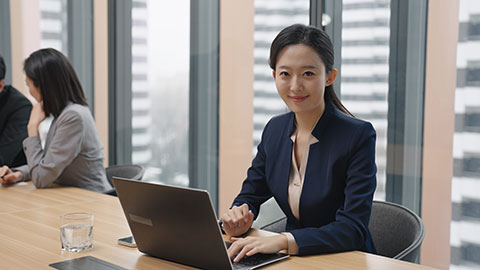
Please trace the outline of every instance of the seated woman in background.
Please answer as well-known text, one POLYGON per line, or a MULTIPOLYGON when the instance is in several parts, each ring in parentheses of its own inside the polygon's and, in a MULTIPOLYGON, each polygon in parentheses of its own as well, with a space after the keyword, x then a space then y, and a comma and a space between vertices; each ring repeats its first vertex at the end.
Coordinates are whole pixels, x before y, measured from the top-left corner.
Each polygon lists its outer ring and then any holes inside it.
POLYGON ((87 105, 82 87, 72 66, 64 55, 53 49, 42 49, 33 53, 25 60, 24 67, 27 85, 31 95, 39 102, 33 106, 28 124, 28 136, 23 142, 23 147, 27 160, 27 165, 10 169, 6 166, 0 167, 0 180, 3 185, 12 184, 21 181, 31 180, 37 188, 45 188, 55 184, 78 187, 98 192, 104 192, 112 188, 105 176, 103 146, 98 137, 94 121, 87 105), (40 124, 50 114, 54 118, 46 138, 44 150, 42 148, 38 129, 40 124))
POLYGON ((222 215, 222 225, 225 232, 232 237, 233 243, 227 253, 236 262, 244 256, 250 256, 256 253, 274 253, 281 250, 288 250, 289 254, 307 255, 355 250, 376 253, 368 227, 376 181, 375 148, 376 132, 371 124, 353 117, 336 96, 332 86, 338 71, 333 68, 334 56, 332 43, 325 32, 314 27, 296 24, 283 29, 271 44, 269 62, 279 95, 292 112, 272 118, 265 126, 257 153, 243 183, 240 194, 236 197, 230 210, 222 215), (259 211, 260 205, 273 196, 287 217, 286 232, 273 237, 238 237, 247 232, 259 211))

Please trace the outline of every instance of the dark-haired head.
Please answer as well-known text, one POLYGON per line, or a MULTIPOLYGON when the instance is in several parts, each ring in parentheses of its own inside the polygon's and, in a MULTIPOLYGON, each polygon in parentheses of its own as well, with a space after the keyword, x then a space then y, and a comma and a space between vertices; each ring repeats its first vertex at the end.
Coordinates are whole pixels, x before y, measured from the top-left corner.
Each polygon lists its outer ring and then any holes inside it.
POLYGON ((39 88, 43 99, 43 105, 46 116, 51 114, 55 117, 58 117, 62 111, 70 102, 82 105, 87 105, 83 90, 79 80, 72 66, 66 57, 58 51, 51 48, 39 50, 31 54, 24 62, 24 70, 27 77, 33 82, 34 86, 39 88))
MULTIPOLYGON (((276 37, 273 41, 270 48, 270 53, 269 64, 272 69, 275 70, 279 54, 280 54, 282 50, 288 46, 293 45, 302 44, 311 47, 319 56, 325 66, 325 70, 328 74, 333 70, 334 60, 334 54, 332 42, 327 34, 322 30, 316 27, 299 24, 294 24, 283 29, 276 37)), ((325 89, 324 99, 333 103, 338 109, 347 114, 353 116, 342 104, 334 92, 333 85, 329 85, 325 89)))

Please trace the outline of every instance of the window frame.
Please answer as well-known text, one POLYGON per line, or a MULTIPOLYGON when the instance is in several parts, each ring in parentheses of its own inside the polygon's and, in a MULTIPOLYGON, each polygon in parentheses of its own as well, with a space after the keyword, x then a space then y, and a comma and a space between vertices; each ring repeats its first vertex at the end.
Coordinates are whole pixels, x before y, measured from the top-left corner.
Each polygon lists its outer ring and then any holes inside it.
POLYGON ((218 0, 203 2, 191 0, 190 5, 190 88, 189 97, 190 101, 189 110, 189 146, 188 161, 190 186, 209 191, 214 208, 218 210, 218 184, 219 174, 218 169, 219 115, 219 39, 220 4, 218 0))
POLYGON ((426 65, 427 11, 427 1, 411 1, 391 0, 391 21, 389 73, 387 149, 387 163, 386 200, 404 205, 421 216, 422 179, 424 124, 425 72, 426 65))
POLYGON ((109 69, 108 76, 109 93, 108 97, 109 111, 109 165, 122 164, 130 164, 132 161, 131 155, 132 151, 132 125, 131 121, 132 117, 132 70, 131 72, 132 58, 131 48, 132 44, 132 20, 131 16, 132 4, 132 0, 117 1, 115 0, 109 0, 108 3, 108 65, 109 69))

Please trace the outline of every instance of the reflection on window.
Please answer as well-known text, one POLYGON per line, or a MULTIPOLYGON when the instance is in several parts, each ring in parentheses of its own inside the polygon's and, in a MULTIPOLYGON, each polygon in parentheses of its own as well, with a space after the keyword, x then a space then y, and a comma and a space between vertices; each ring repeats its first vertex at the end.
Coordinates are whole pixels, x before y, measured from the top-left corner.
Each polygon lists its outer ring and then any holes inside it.
POLYGON ((342 27, 341 92, 341 99, 346 108, 358 118, 371 122, 377 133, 376 149, 377 179, 377 187, 375 195, 375 199, 385 200, 386 162, 387 130, 388 94, 389 55, 390 19, 390 0, 373 0, 368 1, 348 0, 343 0, 342 27))
POLYGON ((454 159, 454 175, 452 181, 452 197, 451 246, 451 269, 455 270, 464 269, 480 269, 480 211, 480 155, 480 58, 478 52, 480 48, 480 2, 475 0, 460 0, 459 19, 459 33, 457 49, 457 85, 455 95, 455 126, 453 155, 454 159))
POLYGON ((254 37, 254 115, 254 129, 253 133, 254 145, 253 153, 256 153, 256 147, 260 142, 262 131, 265 125, 272 116, 287 112, 287 108, 277 93, 276 87, 272 75, 272 71, 268 64, 270 44, 278 33, 284 28, 292 24, 299 23, 308 25, 309 21, 309 0, 254 0, 255 13, 254 22, 255 26, 254 37))
POLYGON ((172 1, 166 6, 162 1, 146 0, 134 0, 132 4, 132 162, 146 167, 145 179, 178 185, 188 186, 188 140, 189 54, 190 8, 188 0, 172 1))

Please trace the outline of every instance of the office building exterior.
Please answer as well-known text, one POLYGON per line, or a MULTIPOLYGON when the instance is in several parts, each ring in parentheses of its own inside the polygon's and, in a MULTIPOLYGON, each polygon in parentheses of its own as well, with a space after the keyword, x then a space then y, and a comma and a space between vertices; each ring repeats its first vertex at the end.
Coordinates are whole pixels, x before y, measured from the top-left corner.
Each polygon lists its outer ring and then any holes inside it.
POLYGON ((146 0, 134 0, 132 3, 132 163, 148 167, 149 164, 152 159, 152 152, 151 148, 152 136, 151 132, 152 120, 151 108, 152 104, 150 96, 148 69, 149 69, 148 54, 148 6, 146 0))
POLYGON ((453 157, 454 167, 452 186, 452 216, 450 237, 451 241, 451 270, 480 269, 480 219, 480 83, 480 2, 469 0, 461 0, 459 11, 459 31, 457 53, 457 83, 455 95, 455 125, 453 157))

